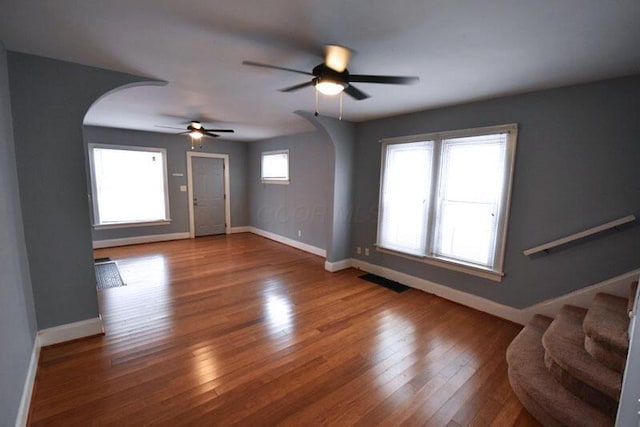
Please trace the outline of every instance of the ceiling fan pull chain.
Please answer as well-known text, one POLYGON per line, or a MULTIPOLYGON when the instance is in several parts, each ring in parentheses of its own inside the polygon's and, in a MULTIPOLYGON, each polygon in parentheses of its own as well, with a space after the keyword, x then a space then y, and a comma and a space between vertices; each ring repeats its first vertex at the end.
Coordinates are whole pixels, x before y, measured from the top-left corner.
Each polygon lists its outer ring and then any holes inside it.
POLYGON ((318 110, 319 98, 318 90, 316 89, 314 90, 315 94, 315 111, 314 115, 317 117, 319 114, 318 110))
POLYGON ((339 120, 342 120, 343 110, 343 92, 341 92, 340 95, 340 105, 339 116, 339 120))

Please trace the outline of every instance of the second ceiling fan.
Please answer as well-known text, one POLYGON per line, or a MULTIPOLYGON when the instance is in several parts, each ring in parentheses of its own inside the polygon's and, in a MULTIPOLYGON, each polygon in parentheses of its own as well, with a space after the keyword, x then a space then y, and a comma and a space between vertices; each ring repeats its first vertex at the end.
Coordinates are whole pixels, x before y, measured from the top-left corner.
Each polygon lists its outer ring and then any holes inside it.
POLYGON ((312 76, 313 78, 309 81, 281 89, 280 92, 292 92, 306 87, 313 86, 320 92, 327 95, 335 95, 343 91, 355 99, 362 100, 369 98, 367 94, 353 86, 352 83, 399 84, 411 84, 419 81, 419 77, 409 76, 396 76, 351 74, 347 68, 352 51, 345 47, 336 45, 326 45, 325 50, 325 61, 313 68, 311 72, 250 61, 243 61, 244 65, 274 69, 312 76))
MULTIPOLYGON (((234 129, 208 129, 203 126, 200 121, 193 120, 189 122, 189 123, 185 131, 178 133, 179 135, 188 134, 191 140, 192 149, 194 149, 194 142, 197 141, 199 142, 199 147, 202 148, 202 144, 201 140, 204 137, 216 138, 220 136, 216 133, 234 133, 234 129)), ((156 127, 181 130, 185 128, 170 127, 168 126, 161 126, 157 125, 156 127)))

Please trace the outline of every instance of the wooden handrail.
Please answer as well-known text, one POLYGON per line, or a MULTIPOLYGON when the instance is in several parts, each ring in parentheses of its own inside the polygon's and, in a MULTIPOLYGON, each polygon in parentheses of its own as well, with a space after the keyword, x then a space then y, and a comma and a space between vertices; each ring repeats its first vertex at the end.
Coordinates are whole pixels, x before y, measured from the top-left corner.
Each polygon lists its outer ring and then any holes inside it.
POLYGON ((624 224, 632 222, 636 219, 634 215, 629 215, 622 218, 576 233, 533 248, 527 249, 522 252, 527 256, 534 254, 547 251, 551 249, 568 243, 577 240, 620 226, 624 224))

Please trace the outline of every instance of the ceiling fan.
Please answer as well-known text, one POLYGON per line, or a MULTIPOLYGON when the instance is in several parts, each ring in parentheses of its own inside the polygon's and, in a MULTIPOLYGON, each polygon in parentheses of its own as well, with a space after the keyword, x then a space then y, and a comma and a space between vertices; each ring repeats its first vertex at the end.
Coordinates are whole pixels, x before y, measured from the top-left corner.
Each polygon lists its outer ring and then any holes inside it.
MULTIPOLYGON (((194 149, 194 145, 195 141, 200 141, 199 147, 202 148, 202 138, 205 137, 216 138, 220 136, 216 133, 234 133, 234 130, 230 129, 208 129, 203 126, 200 122, 201 121, 193 120, 188 123, 185 131, 178 133, 179 135, 188 134, 191 139, 191 148, 194 149)), ((176 127, 162 126, 157 125, 156 127, 166 128, 171 129, 185 129, 176 127)))
POLYGON ((310 86, 314 86, 320 92, 327 95, 335 95, 344 92, 357 100, 364 100, 370 96, 353 86, 352 83, 400 84, 410 84, 419 81, 419 77, 350 74, 347 67, 352 51, 346 47, 335 45, 326 45, 325 50, 325 61, 313 68, 310 72, 250 61, 243 61, 243 65, 282 70, 312 76, 312 80, 282 89, 281 92, 292 92, 310 86))

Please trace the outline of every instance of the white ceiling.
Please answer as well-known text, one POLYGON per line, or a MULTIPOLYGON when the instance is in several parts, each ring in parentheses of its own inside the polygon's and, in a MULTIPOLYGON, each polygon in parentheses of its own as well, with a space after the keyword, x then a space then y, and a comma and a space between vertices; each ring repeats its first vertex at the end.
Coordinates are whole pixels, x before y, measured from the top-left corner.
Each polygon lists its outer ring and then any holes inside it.
MULTIPOLYGON (((322 46, 329 43, 344 45, 356 51, 349 65, 350 73, 416 75, 422 80, 414 86, 360 84, 356 87, 373 96, 361 102, 344 97, 344 118, 355 122, 492 97, 606 78, 640 73, 640 0, 481 0, 157 0, 0 0, 0 39, 8 49, 167 80, 168 85, 130 88, 101 99, 87 114, 86 124, 163 131, 156 125, 177 126, 190 119, 200 118, 215 127, 233 127, 237 133, 229 139, 252 140, 311 130, 310 124, 292 112, 314 109, 315 93, 311 87, 292 93, 280 93, 278 89, 306 81, 304 76, 287 72, 242 66, 243 59, 308 70, 322 61, 322 46)), ((339 106, 338 98, 320 98, 320 113, 337 117, 339 106)))

